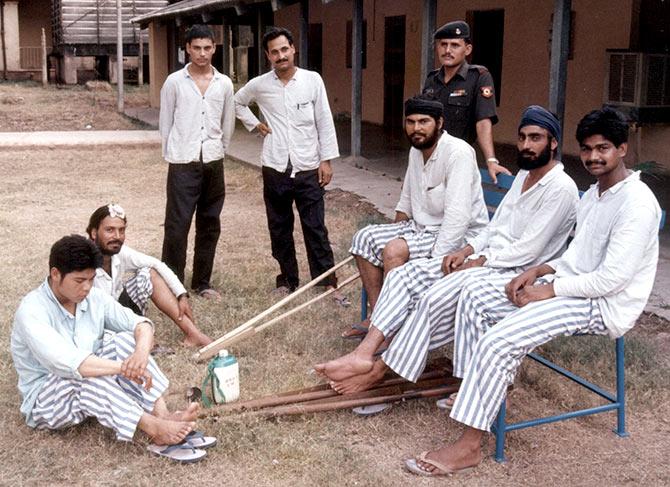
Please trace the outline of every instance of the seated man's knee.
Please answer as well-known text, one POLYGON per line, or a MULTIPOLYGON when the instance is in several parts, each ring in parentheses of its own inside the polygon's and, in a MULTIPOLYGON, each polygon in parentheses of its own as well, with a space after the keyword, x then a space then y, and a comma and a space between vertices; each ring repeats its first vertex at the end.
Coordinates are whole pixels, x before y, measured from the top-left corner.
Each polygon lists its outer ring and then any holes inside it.
POLYGON ((383 259, 386 269, 387 264, 396 267, 403 264, 409 260, 409 249, 405 239, 397 238, 388 242, 383 251, 383 259))

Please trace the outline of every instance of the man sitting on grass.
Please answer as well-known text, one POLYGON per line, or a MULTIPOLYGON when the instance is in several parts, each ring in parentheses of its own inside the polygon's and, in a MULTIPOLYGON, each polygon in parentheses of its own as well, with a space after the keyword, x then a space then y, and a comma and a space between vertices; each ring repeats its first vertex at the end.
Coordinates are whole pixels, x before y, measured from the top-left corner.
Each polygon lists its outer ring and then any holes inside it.
POLYGON ((577 225, 574 239, 561 257, 531 268, 513 279, 504 287, 485 280, 472 280, 465 285, 460 298, 454 347, 454 375, 464 378, 452 409, 451 418, 465 426, 463 433, 454 443, 407 461, 406 467, 416 474, 433 476, 459 472, 481 463, 481 441, 485 432, 490 430, 522 359, 536 348, 558 337, 579 334, 607 335, 615 339, 630 330, 643 310, 653 287, 659 251, 658 234, 661 212, 653 193, 640 179, 639 172, 628 171, 623 160, 627 152, 628 124, 621 113, 607 108, 589 113, 578 124, 576 136, 581 149, 580 156, 585 168, 598 180, 581 198, 577 211, 577 225))
MULTIPOLYGON (((475 237, 489 222, 474 150, 468 143, 449 134, 443 130, 444 121, 442 103, 425 95, 409 98, 405 103, 405 133, 412 147, 409 152, 408 165, 396 211, 394 223, 369 225, 358 231, 353 237, 350 251, 354 256, 367 294, 370 307, 374 309, 382 287, 384 275, 412 259, 444 256, 461 248, 467 239, 475 237)), ((343 338, 363 338, 367 332, 369 320, 359 325, 354 325, 343 333, 343 338)))
POLYGON ((91 216, 86 231, 103 255, 103 265, 96 270, 94 286, 102 290, 139 315, 145 315, 149 299, 179 327, 186 334, 183 343, 187 346, 205 346, 213 341, 196 327, 187 292, 180 280, 168 266, 156 258, 139 252, 124 244, 127 221, 123 208, 116 204, 109 204, 96 209, 91 216))
MULTIPOLYGON (((138 427, 159 445, 179 445, 193 430, 199 406, 194 403, 185 411, 169 412, 163 397, 169 382, 149 355, 153 342, 153 326, 151 322, 117 303, 111 296, 93 287, 96 270, 102 263, 102 254, 91 241, 81 236, 73 235, 61 238, 52 246, 49 258, 49 275, 41 285, 23 298, 16 313, 11 336, 11 351, 18 378, 18 386, 22 397, 21 412, 29 426, 38 429, 59 429, 79 424, 89 417, 95 417, 102 425, 112 429, 120 441, 131 441, 138 427)), ((192 449, 188 442, 183 447, 169 450, 159 446, 156 452, 181 461, 203 458, 204 452, 192 449)))

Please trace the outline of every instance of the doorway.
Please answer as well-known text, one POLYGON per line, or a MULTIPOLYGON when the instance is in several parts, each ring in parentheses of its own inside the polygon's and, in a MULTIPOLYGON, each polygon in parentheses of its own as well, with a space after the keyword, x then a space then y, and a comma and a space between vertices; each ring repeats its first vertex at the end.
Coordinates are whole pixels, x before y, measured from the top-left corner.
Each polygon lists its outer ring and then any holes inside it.
POLYGON ((473 46, 473 50, 471 63, 485 66, 490 72, 493 78, 496 100, 496 105, 500 105, 504 31, 504 9, 496 9, 494 10, 468 11, 466 17, 467 21, 471 27, 471 38, 473 46))
POLYGON ((384 60, 384 130, 393 138, 402 137, 403 127, 403 109, 405 76, 405 16, 385 17, 384 60))

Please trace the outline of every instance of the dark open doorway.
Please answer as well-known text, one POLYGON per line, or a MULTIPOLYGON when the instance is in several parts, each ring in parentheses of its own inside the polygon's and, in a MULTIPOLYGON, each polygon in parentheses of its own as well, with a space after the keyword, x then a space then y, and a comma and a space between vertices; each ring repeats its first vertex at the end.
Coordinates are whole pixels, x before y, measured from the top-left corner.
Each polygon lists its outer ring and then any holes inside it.
POLYGON ((402 136, 403 126, 403 110, 405 62, 405 16, 385 17, 384 80, 384 130, 394 138, 402 136))
POLYGON ((490 72, 493 78, 496 98, 496 104, 499 105, 501 97, 501 86, 504 31, 504 9, 497 9, 493 10, 468 11, 466 18, 471 28, 471 36, 473 47, 471 63, 485 66, 490 72))

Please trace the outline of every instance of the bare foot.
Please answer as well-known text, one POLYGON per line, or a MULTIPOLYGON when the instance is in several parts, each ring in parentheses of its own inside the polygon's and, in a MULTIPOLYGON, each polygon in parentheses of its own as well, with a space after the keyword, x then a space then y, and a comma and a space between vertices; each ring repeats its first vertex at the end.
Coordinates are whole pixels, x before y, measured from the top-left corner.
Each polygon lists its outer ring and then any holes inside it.
POLYGON ((187 347, 202 347, 212 343, 213 340, 208 336, 201 332, 193 333, 185 336, 181 343, 187 347))
POLYGON ((182 410, 175 411, 170 413, 165 419, 168 419, 176 421, 184 421, 188 422, 196 420, 200 409, 200 404, 193 402, 189 404, 186 410, 180 411, 182 410))
MULTIPOLYGON (((450 472, 454 473, 467 468, 476 466, 482 461, 481 448, 479 441, 475 443, 464 441, 462 437, 453 444, 445 446, 437 450, 432 451, 427 454, 426 458, 437 462, 449 468, 450 472)), ((416 459, 417 465, 425 471, 438 473, 442 471, 432 464, 416 459)))
POLYGON ((315 365, 314 370, 319 374, 326 377, 332 381, 341 381, 353 376, 367 373, 373 368, 374 360, 370 356, 360 354, 355 350, 339 358, 325 363, 315 365))
POLYGON ((370 371, 366 373, 353 376, 340 381, 331 381, 330 386, 337 392, 341 394, 349 394, 367 390, 383 379, 387 368, 383 361, 377 360, 370 371))
POLYGON ((191 432, 195 427, 195 422, 174 421, 161 418, 145 413, 140 419, 138 427, 148 435, 154 443, 161 445, 170 445, 177 444, 183 441, 187 434, 191 432))

